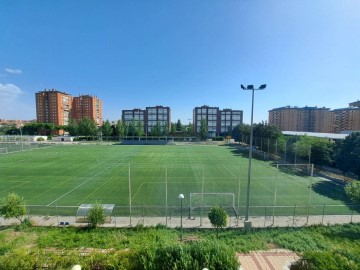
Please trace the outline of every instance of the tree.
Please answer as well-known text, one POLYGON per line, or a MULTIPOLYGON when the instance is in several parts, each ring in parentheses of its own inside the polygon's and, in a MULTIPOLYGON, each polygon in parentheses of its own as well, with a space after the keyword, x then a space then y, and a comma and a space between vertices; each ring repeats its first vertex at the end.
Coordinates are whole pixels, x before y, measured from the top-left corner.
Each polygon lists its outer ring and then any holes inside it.
POLYGON ((154 125, 151 129, 150 135, 153 136, 161 136, 162 134, 162 132, 161 127, 159 122, 157 122, 156 125, 154 125))
POLYGON ((194 133, 194 128, 192 123, 190 121, 187 127, 187 130, 186 131, 189 136, 192 136, 194 133))
POLYGON ((351 183, 347 184, 344 188, 345 192, 350 199, 355 203, 360 203, 360 182, 358 181, 352 181, 351 183))
POLYGON ((246 138, 250 138, 250 125, 244 124, 239 125, 235 126, 232 131, 231 135, 234 139, 236 141, 243 142, 245 138, 245 142, 246 140, 246 138))
POLYGON ((71 118, 70 117, 69 122, 65 129, 71 136, 75 136, 79 135, 78 129, 78 125, 75 119, 71 118))
POLYGON ((171 131, 170 129, 171 134, 175 134, 176 132, 176 124, 175 123, 171 123, 171 131))
POLYGON ((18 219, 22 224, 23 220, 23 216, 26 215, 26 210, 25 203, 24 199, 15 193, 9 193, 7 196, 2 198, 1 202, 0 213, 4 218, 5 219, 14 218, 18 219))
POLYGON ((338 146, 339 149, 336 155, 336 166, 344 172, 352 173, 356 175, 360 180, 360 132, 356 133, 353 133, 345 138, 338 146))
POLYGON ((6 135, 20 135, 20 129, 19 129, 14 125, 10 126, 8 126, 10 127, 6 129, 5 134, 6 135))
POLYGON ((183 129, 183 127, 180 120, 179 118, 176 124, 176 131, 182 131, 183 129))
POLYGON ((206 119, 204 118, 201 119, 200 128, 200 135, 199 133, 201 140, 206 140, 206 139, 208 135, 208 127, 206 121, 206 119))
POLYGON ((105 211, 103 207, 99 202, 95 202, 90 209, 87 216, 87 219, 90 227, 95 228, 100 225, 104 224, 106 216, 105 211))
POLYGON ((135 121, 133 118, 132 120, 129 124, 128 129, 128 136, 136 136, 136 126, 135 121))
POLYGON ((22 131, 23 135, 37 135, 38 131, 38 123, 33 122, 31 123, 27 123, 22 127, 22 131))
POLYGON ((226 226, 227 224, 227 215, 224 209, 220 207, 213 207, 208 214, 208 216, 212 225, 217 229, 217 235, 218 237, 219 229, 226 226))
POLYGON ((109 121, 110 120, 106 120, 103 124, 101 128, 102 134, 102 135, 106 137, 110 137, 112 134, 111 135, 112 131, 111 125, 109 121))
POLYGON ((163 128, 161 130, 163 131, 161 132, 163 136, 168 136, 169 134, 169 129, 168 124, 169 123, 165 122, 163 128))
POLYGON ((135 132, 136 136, 144 136, 144 126, 142 122, 141 121, 137 121, 136 128, 135 127, 135 132))
POLYGON ((125 124, 120 120, 118 120, 115 127, 115 136, 117 136, 121 137, 125 136, 125 124))
POLYGON ((78 131, 79 135, 84 136, 96 136, 98 131, 97 126, 94 120, 87 118, 83 118, 85 119, 80 120, 78 124, 78 131))
POLYGON ((313 142, 311 146, 311 163, 313 163, 316 165, 330 165, 332 161, 332 157, 333 153, 334 145, 332 142, 327 139, 321 138, 313 138, 313 142))

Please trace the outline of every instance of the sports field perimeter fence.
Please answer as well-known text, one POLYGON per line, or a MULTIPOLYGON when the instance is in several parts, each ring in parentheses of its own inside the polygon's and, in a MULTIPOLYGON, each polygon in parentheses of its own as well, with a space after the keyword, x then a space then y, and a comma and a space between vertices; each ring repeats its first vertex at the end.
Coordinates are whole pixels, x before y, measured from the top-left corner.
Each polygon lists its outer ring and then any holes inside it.
MULTIPOLYGON (((253 223, 253 227, 268 227, 272 226, 281 227, 296 227, 309 225, 328 224, 341 224, 355 222, 360 222, 360 205, 324 205, 304 205, 282 206, 250 206, 250 219, 253 223)), ((169 227, 180 227, 180 218, 182 219, 183 227, 190 228, 202 227, 207 228, 212 227, 208 218, 209 208, 193 210, 188 206, 171 206, 167 207, 142 205, 136 205, 132 206, 115 206, 112 212, 104 226, 111 227, 131 227, 139 225, 152 226, 162 225, 169 227)), ((76 216, 79 206, 63 206, 27 205, 27 214, 30 219, 35 221, 35 225, 40 225, 56 226, 64 224, 64 220, 67 224, 76 225, 84 225, 85 216, 76 216), (82 222, 76 222, 81 218, 82 222)), ((229 208, 224 208, 228 216, 228 220, 227 227, 243 227, 244 219, 245 207, 242 206, 236 209, 229 208)))

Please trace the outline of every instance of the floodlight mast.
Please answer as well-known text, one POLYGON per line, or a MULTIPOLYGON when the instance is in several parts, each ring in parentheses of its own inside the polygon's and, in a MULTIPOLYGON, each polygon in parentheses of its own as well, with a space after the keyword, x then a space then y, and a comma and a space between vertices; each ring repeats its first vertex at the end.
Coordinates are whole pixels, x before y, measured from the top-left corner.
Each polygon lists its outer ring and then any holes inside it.
POLYGON ((249 208, 250 190, 251 170, 252 153, 253 149, 253 119, 254 99, 254 91, 257 90, 263 90, 266 88, 266 84, 262 84, 259 88, 254 88, 254 85, 247 85, 247 87, 241 84, 241 89, 244 90, 251 90, 252 92, 252 98, 251 117, 250 134, 249 155, 248 177, 247 184, 246 202, 245 217, 244 226, 245 230, 247 230, 251 229, 252 225, 250 220, 249 219, 249 208))

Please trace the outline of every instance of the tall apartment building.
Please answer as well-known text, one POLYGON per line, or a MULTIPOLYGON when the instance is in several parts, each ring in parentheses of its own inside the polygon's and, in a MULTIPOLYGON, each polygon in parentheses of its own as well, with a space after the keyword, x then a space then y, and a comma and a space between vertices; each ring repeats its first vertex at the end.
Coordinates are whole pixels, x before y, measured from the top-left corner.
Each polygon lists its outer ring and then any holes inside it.
POLYGON ((287 106, 273 109, 269 111, 269 124, 277 126, 280 130, 285 131, 292 131, 315 132, 330 132, 330 109, 325 107, 321 108, 313 107, 301 107, 303 108, 287 106))
POLYGON ((145 116, 146 112, 145 110, 137 109, 133 109, 131 110, 122 110, 122 121, 126 123, 127 124, 131 123, 134 119, 135 122, 141 122, 142 126, 145 126, 145 116))
POLYGON ((144 128, 144 132, 148 134, 152 131, 152 129, 155 125, 159 124, 162 129, 170 130, 171 126, 171 111, 170 107, 158 106, 148 107, 144 110, 140 109, 122 110, 122 119, 125 123, 129 123, 134 120, 136 123, 140 121, 144 128))
POLYGON ((159 123, 160 127, 163 129, 171 130, 171 112, 170 107, 156 106, 154 107, 146 107, 146 116, 145 131, 149 133, 156 124, 159 123))
POLYGON ((211 137, 215 137, 217 134, 219 118, 219 107, 210 107, 205 105, 200 107, 195 107, 193 110, 193 117, 194 131, 196 132, 200 132, 201 124, 201 120, 204 119, 206 120, 208 131, 208 136, 211 137))
POLYGON ((240 110, 234 110, 228 109, 220 110, 219 107, 212 107, 204 105, 200 107, 195 107, 193 110, 193 116, 194 130, 199 133, 201 125, 201 120, 205 119, 207 124, 208 130, 208 137, 214 137, 220 134, 226 133, 229 129, 233 129, 237 125, 242 124, 243 116, 243 112, 240 110))
POLYGON ((356 101, 358 102, 349 103, 350 107, 347 108, 337 109, 330 111, 331 123, 331 132, 334 133, 339 133, 343 131, 360 131, 360 101, 356 101))
POLYGON ((86 95, 81 95, 78 97, 74 97, 73 99, 73 103, 71 117, 75 119, 77 121, 79 121, 85 118, 91 119, 95 121, 98 126, 100 126, 103 124, 102 105, 102 100, 98 99, 96 96, 86 95))
POLYGON ((61 92, 53 89, 51 90, 46 90, 36 93, 36 104, 37 122, 48 123, 52 123, 56 125, 66 125, 69 123, 71 108, 72 110, 72 103, 73 99, 72 96, 64 92, 61 92))
POLYGON ((221 119, 220 126, 220 132, 217 132, 221 134, 228 132, 230 130, 231 130, 238 125, 242 124, 243 120, 243 112, 240 110, 225 109, 220 111, 220 121, 221 119))
POLYGON ((37 122, 46 123, 52 123, 56 125, 68 125, 71 118, 73 118, 79 121, 84 118, 89 118, 95 121, 99 126, 103 124, 102 107, 102 101, 96 97, 88 95, 79 96, 74 98, 69 94, 54 89, 50 90, 45 90, 36 93, 36 104, 37 122))
POLYGON ((350 107, 359 107, 360 109, 360 100, 350 103, 349 104, 350 107))

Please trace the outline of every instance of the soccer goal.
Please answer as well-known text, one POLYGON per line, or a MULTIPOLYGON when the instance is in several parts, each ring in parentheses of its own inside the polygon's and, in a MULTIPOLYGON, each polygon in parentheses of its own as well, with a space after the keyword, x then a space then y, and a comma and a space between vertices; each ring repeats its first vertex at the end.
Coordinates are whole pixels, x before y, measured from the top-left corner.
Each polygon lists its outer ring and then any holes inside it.
POLYGON ((303 176, 313 176, 314 164, 277 164, 276 166, 278 171, 280 171, 296 175, 303 176))
POLYGON ((3 148, 0 148, 0 154, 8 154, 8 152, 7 147, 3 148))
POLYGON ((286 178, 291 179, 294 177, 294 179, 300 179, 295 177, 296 176, 304 177, 304 179, 307 179, 309 188, 308 189, 308 195, 307 199, 306 196, 307 195, 303 194, 301 195, 305 198, 303 205, 310 205, 311 201, 314 170, 314 164, 277 164, 276 166, 277 168, 275 184, 274 190, 273 207, 273 222, 274 224, 275 209, 277 205, 277 201, 279 196, 278 191, 279 181, 285 177, 280 177, 280 172, 285 173, 287 174, 286 178))
POLYGON ((201 216, 203 211, 209 211, 212 207, 219 206, 225 209, 229 214, 234 214, 236 217, 237 215, 235 204, 235 193, 190 193, 190 202, 189 217, 197 215, 201 216))

